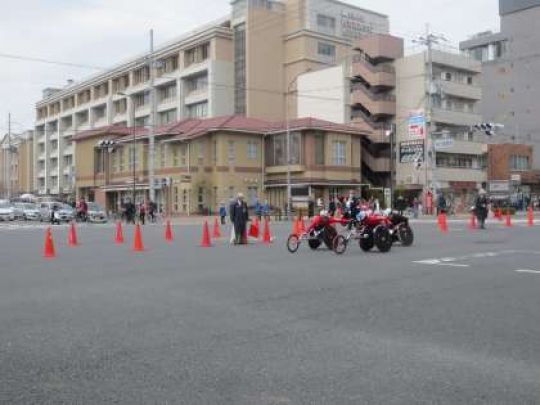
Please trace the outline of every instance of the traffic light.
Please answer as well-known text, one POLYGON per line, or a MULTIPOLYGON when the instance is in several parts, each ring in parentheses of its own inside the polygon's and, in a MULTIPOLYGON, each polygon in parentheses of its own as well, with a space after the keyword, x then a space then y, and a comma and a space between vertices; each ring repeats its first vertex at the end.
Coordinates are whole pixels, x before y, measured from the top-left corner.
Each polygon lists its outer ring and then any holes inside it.
POLYGON ((480 123, 482 124, 477 124, 472 127, 476 131, 482 131, 488 136, 495 136, 496 134, 495 129, 497 128, 501 128, 505 127, 501 124, 489 123, 480 123))

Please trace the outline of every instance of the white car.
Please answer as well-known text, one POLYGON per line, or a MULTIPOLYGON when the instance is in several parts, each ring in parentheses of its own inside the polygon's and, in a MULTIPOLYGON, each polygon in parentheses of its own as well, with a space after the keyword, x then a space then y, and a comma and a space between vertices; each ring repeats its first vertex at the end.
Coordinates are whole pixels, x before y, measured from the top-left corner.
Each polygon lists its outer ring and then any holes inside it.
POLYGON ((15 212, 14 208, 10 205, 6 203, 0 203, 0 220, 5 221, 14 221, 15 219, 15 212))
POLYGON ((22 210, 23 214, 23 219, 26 220, 34 221, 38 221, 42 218, 37 205, 32 203, 18 203, 14 205, 21 210, 22 210))
POLYGON ((90 202, 86 205, 88 205, 88 210, 87 214, 88 222, 95 223, 106 223, 108 219, 107 220, 107 215, 106 213, 99 204, 92 202, 90 202))

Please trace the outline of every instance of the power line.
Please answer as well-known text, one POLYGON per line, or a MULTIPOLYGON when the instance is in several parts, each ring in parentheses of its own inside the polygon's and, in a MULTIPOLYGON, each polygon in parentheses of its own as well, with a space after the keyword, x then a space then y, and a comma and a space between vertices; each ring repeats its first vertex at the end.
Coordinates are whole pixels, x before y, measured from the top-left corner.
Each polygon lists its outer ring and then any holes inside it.
POLYGON ((102 70, 107 70, 107 68, 90 65, 81 64, 68 62, 57 61, 48 59, 26 56, 12 54, 0 53, 0 58, 36 62, 48 64, 59 65, 81 68, 85 69, 102 70))

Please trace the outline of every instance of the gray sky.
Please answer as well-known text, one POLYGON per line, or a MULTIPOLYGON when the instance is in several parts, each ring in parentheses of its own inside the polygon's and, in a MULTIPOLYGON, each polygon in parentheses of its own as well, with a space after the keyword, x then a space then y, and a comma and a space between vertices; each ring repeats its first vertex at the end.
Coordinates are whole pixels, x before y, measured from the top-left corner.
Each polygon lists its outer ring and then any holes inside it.
MULTIPOLYGON (((108 67, 134 55, 145 51, 148 47, 148 30, 154 27, 156 43, 164 42, 229 13, 230 9, 229 0, 27 0, 5 1, 0 17, 0 54, 10 54, 93 66, 108 67)), ((425 24, 429 23, 433 31, 444 34, 450 41, 451 45, 457 47, 458 42, 477 32, 487 30, 499 30, 498 0, 343 0, 352 4, 390 15, 391 33, 410 40, 425 30, 425 24)), ((93 70, 16 60, 0 57, 0 85, 2 89, 0 100, 0 133, 6 131, 8 111, 12 113, 13 131, 33 127, 34 105, 40 98, 41 90, 46 87, 64 86, 68 78, 79 80, 98 71, 93 70)))

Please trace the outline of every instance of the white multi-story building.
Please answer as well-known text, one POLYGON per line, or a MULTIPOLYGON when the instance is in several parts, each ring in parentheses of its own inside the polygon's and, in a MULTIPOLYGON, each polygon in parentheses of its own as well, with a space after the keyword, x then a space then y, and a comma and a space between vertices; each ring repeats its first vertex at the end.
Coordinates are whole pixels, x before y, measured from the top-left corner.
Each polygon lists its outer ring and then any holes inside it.
MULTIPOLYGON (((151 122, 150 88, 150 67, 148 55, 134 58, 109 70, 78 83, 71 83, 64 89, 44 89, 42 100, 37 103, 36 108, 34 173, 36 187, 39 194, 65 195, 73 193, 74 177, 74 154, 72 136, 81 131, 113 125, 146 126, 151 122)), ((158 126, 189 117, 208 117, 232 114, 234 109, 233 60, 232 37, 228 20, 224 19, 173 41, 157 49, 154 54, 156 121, 154 125, 158 126)))

